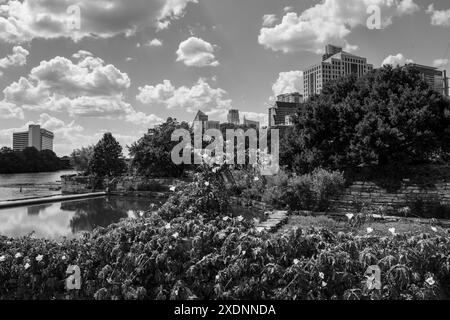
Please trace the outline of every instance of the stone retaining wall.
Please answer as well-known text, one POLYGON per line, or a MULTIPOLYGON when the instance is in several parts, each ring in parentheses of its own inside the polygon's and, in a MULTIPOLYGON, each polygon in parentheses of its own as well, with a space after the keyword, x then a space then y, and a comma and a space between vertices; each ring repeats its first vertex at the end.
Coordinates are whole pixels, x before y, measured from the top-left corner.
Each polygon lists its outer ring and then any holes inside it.
POLYGON ((343 196, 334 201, 333 209, 339 212, 345 212, 354 211, 362 206, 372 208, 376 208, 381 206, 390 207, 396 209, 405 207, 409 207, 420 200, 424 206, 435 206, 437 205, 450 206, 450 181, 440 181, 431 186, 424 187, 411 183, 409 179, 404 179, 401 188, 395 192, 389 192, 372 182, 355 182, 351 187, 347 188, 343 196))
POLYGON ((61 176, 61 190, 62 194, 82 194, 92 192, 93 177, 88 176, 67 175, 69 176, 61 176))

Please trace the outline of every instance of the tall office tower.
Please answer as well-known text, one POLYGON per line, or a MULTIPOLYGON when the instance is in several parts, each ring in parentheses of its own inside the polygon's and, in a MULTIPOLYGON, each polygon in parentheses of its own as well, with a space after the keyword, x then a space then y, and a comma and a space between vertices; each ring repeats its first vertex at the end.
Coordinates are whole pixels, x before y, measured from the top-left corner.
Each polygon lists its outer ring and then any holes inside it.
POLYGON ((46 129, 42 129, 39 125, 30 125, 28 132, 23 132, 13 133, 13 151, 22 151, 28 147, 35 147, 38 151, 47 150, 53 150, 53 146, 54 134, 46 129))
POLYGON ((408 64, 407 67, 411 68, 418 71, 421 75, 424 81, 430 85, 435 91, 439 92, 445 96, 449 97, 448 79, 446 75, 446 71, 441 71, 434 67, 427 66, 416 64, 408 64))
POLYGON ((343 51, 342 48, 329 45, 326 48, 326 52, 321 62, 304 70, 304 98, 305 100, 316 94, 320 94, 325 84, 328 82, 350 74, 355 74, 360 77, 373 70, 373 64, 368 64, 366 58, 357 56, 343 51))
POLYGON ((302 103, 303 101, 303 95, 297 92, 293 93, 291 93, 279 95, 277 97, 277 101, 281 102, 296 103, 302 103))
POLYGON ((228 123, 236 125, 240 125, 240 121, 239 110, 229 110, 228 117, 227 116, 228 122, 228 123))

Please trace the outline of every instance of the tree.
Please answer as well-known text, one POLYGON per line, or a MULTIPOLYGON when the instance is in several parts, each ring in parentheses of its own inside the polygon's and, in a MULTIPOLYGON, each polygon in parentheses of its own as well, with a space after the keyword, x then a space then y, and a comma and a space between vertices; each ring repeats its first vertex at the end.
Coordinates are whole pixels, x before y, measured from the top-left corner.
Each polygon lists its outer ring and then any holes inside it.
POLYGON ((281 148, 281 160, 283 164, 300 173, 310 172, 319 166, 332 169, 340 169, 348 167, 367 166, 406 165, 428 161, 437 154, 443 156, 450 151, 450 102, 423 81, 418 72, 408 67, 394 68, 387 66, 368 74, 361 78, 352 75, 326 85, 320 95, 313 97, 304 103, 294 119, 295 125, 284 136, 281 148))
POLYGON ((89 167, 89 162, 91 159, 93 155, 94 151, 94 146, 89 146, 87 147, 82 147, 81 149, 77 149, 72 152, 71 156, 74 166, 74 167, 77 171, 86 172, 88 171, 89 167))
POLYGON ((110 178, 119 176, 126 171, 126 164, 122 152, 122 147, 112 135, 111 133, 105 133, 103 137, 97 144, 94 148, 94 151, 92 157, 89 162, 89 173, 93 174, 99 178, 103 178, 107 177, 110 178))
POLYGON ((180 177, 184 172, 187 166, 183 165, 176 165, 172 162, 171 155, 172 150, 179 143, 171 141, 172 133, 177 129, 182 129, 189 130, 189 125, 185 122, 179 123, 176 119, 168 118, 166 122, 149 130, 147 134, 137 142, 132 145, 129 149, 132 159, 132 167, 135 169, 137 173, 149 177, 180 177))

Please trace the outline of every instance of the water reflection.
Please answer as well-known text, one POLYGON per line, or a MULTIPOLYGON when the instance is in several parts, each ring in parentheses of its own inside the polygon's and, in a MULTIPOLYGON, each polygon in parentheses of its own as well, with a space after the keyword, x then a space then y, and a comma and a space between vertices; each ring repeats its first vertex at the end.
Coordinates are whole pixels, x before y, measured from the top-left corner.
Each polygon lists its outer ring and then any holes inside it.
POLYGON ((111 198, 104 197, 79 201, 75 201, 9 209, 0 210, 0 235, 12 237, 19 237, 27 235, 33 232, 37 237, 48 238, 73 237, 81 232, 89 232, 99 226, 106 227, 123 219, 129 217, 134 218, 138 216, 149 209, 151 204, 157 202, 150 199, 137 199, 113 197, 111 198))

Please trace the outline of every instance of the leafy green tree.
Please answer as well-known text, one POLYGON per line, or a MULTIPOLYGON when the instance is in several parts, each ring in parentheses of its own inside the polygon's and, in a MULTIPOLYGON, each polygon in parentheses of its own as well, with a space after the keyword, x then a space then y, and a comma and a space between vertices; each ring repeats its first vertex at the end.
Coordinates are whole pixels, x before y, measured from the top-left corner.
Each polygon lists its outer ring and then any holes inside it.
POLYGON ((139 174, 149 177, 180 177, 184 172, 187 166, 183 165, 175 165, 171 158, 171 152, 178 142, 172 142, 171 139, 172 134, 175 130, 180 129, 190 130, 189 125, 185 122, 179 123, 176 119, 168 118, 166 122, 151 129, 149 129, 147 134, 129 148, 130 154, 132 158, 132 167, 139 174))
POLYGON ((119 176, 126 171, 126 164, 122 152, 122 148, 121 146, 111 133, 105 133, 103 137, 97 144, 94 148, 94 151, 92 157, 89 162, 89 172, 100 178, 109 177, 107 178, 115 177, 119 176))
POLYGON ((86 147, 82 147, 81 149, 77 149, 72 152, 71 156, 74 166, 74 167, 77 171, 86 172, 88 171, 89 167, 89 161, 91 160, 94 153, 94 145, 86 147))
POLYGON ((295 119, 295 125, 285 134, 281 147, 281 163, 300 173, 310 172, 318 167, 334 169, 363 166, 405 165, 430 161, 433 158, 443 156, 450 151, 450 101, 426 84, 417 72, 410 68, 394 68, 387 66, 358 79, 352 75, 326 85, 321 94, 313 97, 303 104, 295 119))
POLYGON ((60 160, 53 151, 49 150, 38 151, 37 149, 33 147, 27 148, 19 152, 17 152, 5 147, 0 149, 0 173, 23 173, 46 172, 58 171, 58 170, 62 169, 62 164, 60 160))

